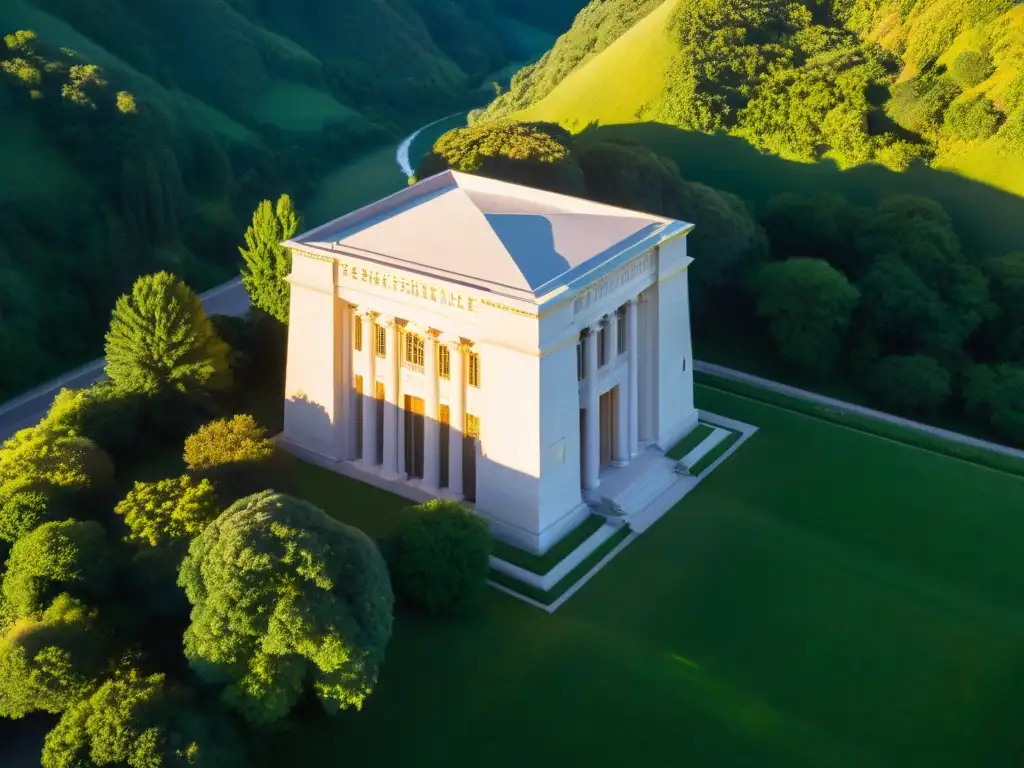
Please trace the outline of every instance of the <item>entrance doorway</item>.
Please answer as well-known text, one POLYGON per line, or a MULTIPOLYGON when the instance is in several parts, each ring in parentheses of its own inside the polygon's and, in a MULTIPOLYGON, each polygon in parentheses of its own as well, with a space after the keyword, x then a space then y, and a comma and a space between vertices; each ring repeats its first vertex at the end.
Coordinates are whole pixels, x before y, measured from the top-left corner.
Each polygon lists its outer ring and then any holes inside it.
POLYGON ((376 419, 376 464, 383 465, 384 445, 384 420, 385 394, 385 387, 384 383, 380 381, 375 381, 376 419))
POLYGON ((425 404, 423 399, 409 395, 405 395, 405 444, 404 448, 406 472, 409 478, 422 478, 424 470, 424 426, 425 404))
POLYGON ((615 416, 618 405, 618 385, 599 397, 599 404, 600 468, 606 467, 611 464, 615 442, 616 421, 615 416))

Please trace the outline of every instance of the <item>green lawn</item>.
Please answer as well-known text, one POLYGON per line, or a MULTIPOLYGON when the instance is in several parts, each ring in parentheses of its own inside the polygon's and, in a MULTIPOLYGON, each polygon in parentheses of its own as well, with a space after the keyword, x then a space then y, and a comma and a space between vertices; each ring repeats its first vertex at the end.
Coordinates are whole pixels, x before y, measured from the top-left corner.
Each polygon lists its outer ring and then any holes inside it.
MULTIPOLYGON (((1024 706, 1019 697, 1024 671, 1024 479, 700 385, 698 407, 759 426, 758 433, 552 616, 495 591, 478 617, 450 623, 399 618, 377 691, 363 711, 332 718, 314 714, 280 738, 277 763, 295 765, 491 765, 785 766, 929 766, 1015 766, 1024 740, 1024 706)), ((376 535, 386 531, 400 502, 369 487, 332 481, 311 468, 305 478, 305 496, 376 535)))

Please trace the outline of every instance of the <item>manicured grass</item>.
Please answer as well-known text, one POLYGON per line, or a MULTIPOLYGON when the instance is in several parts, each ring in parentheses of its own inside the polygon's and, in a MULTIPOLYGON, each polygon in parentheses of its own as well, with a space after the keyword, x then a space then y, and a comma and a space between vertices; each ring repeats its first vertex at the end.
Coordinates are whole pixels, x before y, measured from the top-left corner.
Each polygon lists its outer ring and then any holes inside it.
POLYGON ((544 605, 549 605, 553 603, 578 582, 582 578, 599 562, 626 538, 631 532, 627 526, 623 526, 600 545, 562 579, 550 589, 545 591, 531 585, 525 584, 506 574, 496 571, 491 571, 491 580, 544 605))
POLYGON ((539 575, 544 575, 593 535, 606 521, 603 516, 592 514, 562 539, 544 555, 536 555, 499 541, 495 541, 493 555, 504 561, 539 575))
POLYGON ((1001 471, 1024 476, 1024 462, 1016 458, 981 448, 952 442, 912 429, 885 421, 848 413, 744 383, 708 374, 696 372, 695 381, 708 387, 722 390, 812 416, 853 429, 940 453, 1001 471))
POLYGON ((690 474, 697 476, 701 474, 709 467, 729 450, 742 438, 742 434, 731 430, 730 434, 711 450, 709 451, 689 468, 690 474))
MULTIPOLYGON (((278 736, 275 764, 330 766, 340 758, 357 765, 611 765, 815 768, 847 766, 865 768, 1012 766, 1024 741, 1024 713, 1019 694, 1024 678, 1024 479, 701 385, 697 407, 756 425, 759 433, 551 616, 494 589, 478 615, 450 622, 399 616, 377 689, 362 711, 329 716, 309 712, 297 728, 278 736)), ((334 515, 379 530, 392 512, 387 496, 354 484, 322 482, 311 469, 309 488, 334 515)))
POLYGON ((681 440, 672 448, 666 454, 668 458, 678 461, 683 458, 714 432, 714 427, 704 423, 699 423, 695 429, 681 440))

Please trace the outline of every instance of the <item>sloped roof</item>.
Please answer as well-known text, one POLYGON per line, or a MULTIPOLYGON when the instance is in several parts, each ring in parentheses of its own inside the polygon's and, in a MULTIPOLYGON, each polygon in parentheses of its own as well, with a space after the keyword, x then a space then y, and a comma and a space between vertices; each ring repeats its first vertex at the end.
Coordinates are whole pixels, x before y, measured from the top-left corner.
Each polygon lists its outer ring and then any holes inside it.
POLYGON ((670 219, 458 172, 445 171, 288 241, 287 246, 316 253, 350 254, 533 302, 547 294, 570 283, 610 259, 644 244, 643 251, 670 236, 689 230, 690 226, 670 219))

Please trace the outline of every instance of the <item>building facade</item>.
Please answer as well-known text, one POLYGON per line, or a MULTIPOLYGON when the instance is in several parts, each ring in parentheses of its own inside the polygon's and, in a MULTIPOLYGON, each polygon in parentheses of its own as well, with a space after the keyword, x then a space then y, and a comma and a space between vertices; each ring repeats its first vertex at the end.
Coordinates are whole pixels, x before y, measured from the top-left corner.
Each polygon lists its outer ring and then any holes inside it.
POLYGON ((625 466, 645 448, 667 449, 695 427, 686 238, 693 225, 515 185, 447 171, 286 242, 293 255, 283 446, 317 463, 383 485, 414 500, 440 496, 463 499, 491 521, 495 535, 527 550, 542 553, 589 515, 588 503, 600 500, 601 473, 608 466, 625 466))

